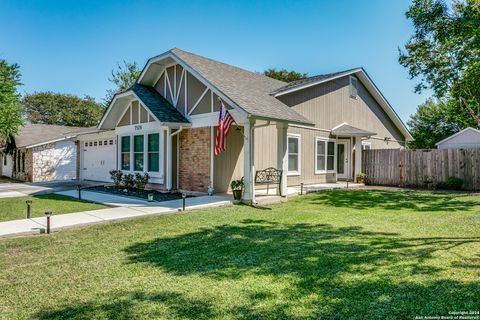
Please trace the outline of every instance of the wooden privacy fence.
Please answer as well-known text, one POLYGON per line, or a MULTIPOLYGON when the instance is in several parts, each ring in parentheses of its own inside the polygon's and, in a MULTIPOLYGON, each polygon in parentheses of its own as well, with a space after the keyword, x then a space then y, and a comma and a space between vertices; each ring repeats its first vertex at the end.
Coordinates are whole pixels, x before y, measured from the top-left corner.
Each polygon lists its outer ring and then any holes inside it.
POLYGON ((375 150, 364 150, 362 153, 362 171, 366 174, 368 183, 374 185, 400 186, 426 188, 431 188, 441 182, 446 182, 449 177, 455 177, 460 178, 464 181, 463 188, 467 190, 480 190, 480 149, 434 149, 416 150, 394 149, 377 149, 375 150))

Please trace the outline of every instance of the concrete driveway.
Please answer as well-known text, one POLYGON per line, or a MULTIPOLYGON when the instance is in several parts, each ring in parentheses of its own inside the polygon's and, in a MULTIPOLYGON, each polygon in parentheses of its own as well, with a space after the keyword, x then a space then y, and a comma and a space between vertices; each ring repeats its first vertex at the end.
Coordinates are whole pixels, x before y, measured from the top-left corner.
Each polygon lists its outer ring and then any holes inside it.
MULTIPOLYGON (((51 182, 29 183, 15 182, 10 180, 2 179, 0 182, 0 198, 18 197, 32 195, 45 194, 57 192, 59 191, 70 190, 76 187, 79 183, 78 181, 55 181, 51 182)), ((88 186, 93 185, 99 183, 85 182, 81 182, 82 186, 88 186)))

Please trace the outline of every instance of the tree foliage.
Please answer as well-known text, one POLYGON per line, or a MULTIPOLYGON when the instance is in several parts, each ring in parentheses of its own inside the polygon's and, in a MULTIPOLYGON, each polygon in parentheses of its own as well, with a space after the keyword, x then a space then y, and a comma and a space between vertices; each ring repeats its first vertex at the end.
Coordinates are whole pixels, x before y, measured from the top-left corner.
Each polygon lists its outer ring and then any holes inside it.
POLYGON ((301 73, 291 70, 293 71, 289 71, 285 69, 276 70, 278 69, 270 68, 272 69, 268 69, 263 72, 264 75, 278 80, 286 82, 290 82, 307 78, 309 74, 305 73, 301 73))
POLYGON ((87 96, 81 98, 74 95, 48 92, 36 92, 32 94, 27 94, 22 98, 21 102, 26 112, 27 119, 34 124, 50 124, 83 127, 88 127, 97 125, 103 113, 104 109, 100 104, 96 103, 92 97, 87 96))
POLYGON ((21 85, 19 67, 17 64, 10 64, 6 61, 0 58, 0 140, 9 141, 11 137, 16 135, 20 127, 23 123, 23 119, 22 117, 23 111, 21 106, 19 103, 19 94, 17 91, 17 87, 21 85))
POLYGON ((408 122, 412 136, 416 140, 409 142, 408 147, 415 149, 424 149, 435 148, 436 143, 457 132, 468 126, 476 125, 474 119, 458 112, 458 106, 450 100, 437 100, 430 98, 424 103, 418 106, 415 114, 411 116, 408 122))
POLYGON ((449 6, 444 0, 414 0, 405 15, 413 22, 415 32, 405 46, 405 50, 400 50, 399 62, 408 69, 411 78, 419 78, 420 81, 416 87, 417 93, 429 87, 435 92, 436 97, 452 99, 452 103, 456 104, 457 111, 474 120, 477 126, 480 126, 480 15, 480 1, 474 0, 455 1, 449 6))
POLYGON ((113 89, 108 89, 104 101, 105 106, 108 106, 116 93, 126 90, 134 84, 137 79, 140 75, 141 71, 138 66, 136 62, 131 62, 123 61, 123 65, 117 62, 117 68, 111 71, 111 76, 108 80, 115 86, 113 89))

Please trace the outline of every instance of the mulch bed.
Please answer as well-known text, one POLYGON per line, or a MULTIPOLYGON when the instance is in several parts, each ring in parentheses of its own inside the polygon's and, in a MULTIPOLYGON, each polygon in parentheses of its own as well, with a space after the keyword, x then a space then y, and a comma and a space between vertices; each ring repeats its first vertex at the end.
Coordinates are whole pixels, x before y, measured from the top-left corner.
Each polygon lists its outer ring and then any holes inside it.
MULTIPOLYGON (((116 195, 125 196, 143 199, 144 200, 148 200, 148 195, 153 194, 154 201, 158 202, 181 199, 182 197, 181 193, 177 192, 163 192, 155 190, 128 190, 124 188, 116 188, 113 186, 96 186, 92 187, 86 188, 87 190, 92 191, 108 193, 116 195)), ((187 195, 187 198, 192 197, 191 195, 187 195)))

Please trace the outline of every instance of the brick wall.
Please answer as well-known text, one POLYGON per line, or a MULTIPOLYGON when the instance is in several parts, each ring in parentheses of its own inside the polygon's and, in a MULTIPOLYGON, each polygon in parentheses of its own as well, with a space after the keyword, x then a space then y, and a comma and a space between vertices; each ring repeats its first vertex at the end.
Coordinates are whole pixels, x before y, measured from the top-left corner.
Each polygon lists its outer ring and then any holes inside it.
POLYGON ((179 186, 181 190, 201 192, 207 192, 208 186, 210 182, 210 127, 201 128, 186 129, 179 133, 180 142, 179 157, 179 186))

